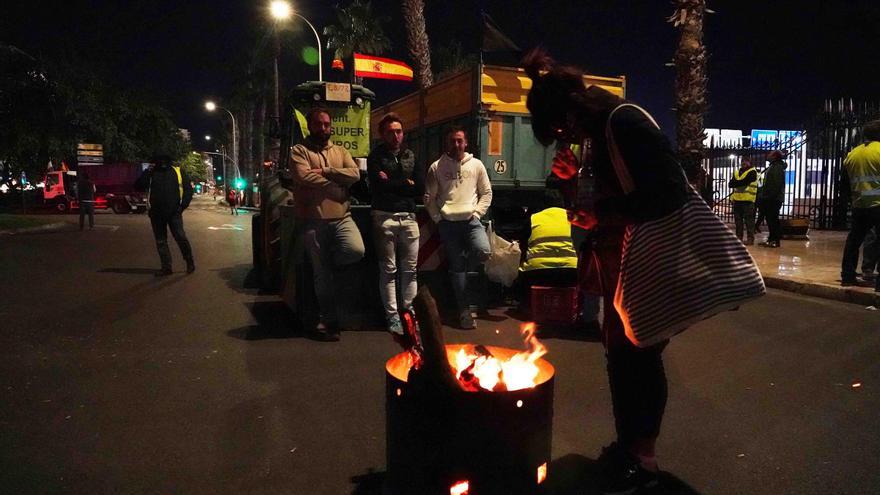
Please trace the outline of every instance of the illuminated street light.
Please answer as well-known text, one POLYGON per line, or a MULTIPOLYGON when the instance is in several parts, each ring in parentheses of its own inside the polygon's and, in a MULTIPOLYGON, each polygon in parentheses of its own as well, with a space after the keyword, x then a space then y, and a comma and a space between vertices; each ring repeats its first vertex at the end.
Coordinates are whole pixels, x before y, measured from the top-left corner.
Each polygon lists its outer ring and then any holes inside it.
POLYGON ((271 16, 277 20, 285 20, 290 18, 292 14, 292 9, 290 3, 286 1, 282 0, 273 0, 270 5, 271 16))
POLYGON ((209 111, 213 111, 216 109, 216 105, 215 103, 211 101, 207 101, 205 104, 205 108, 209 111))
POLYGON ((205 135, 205 139, 206 141, 210 141, 211 140, 211 136, 209 135, 205 135))

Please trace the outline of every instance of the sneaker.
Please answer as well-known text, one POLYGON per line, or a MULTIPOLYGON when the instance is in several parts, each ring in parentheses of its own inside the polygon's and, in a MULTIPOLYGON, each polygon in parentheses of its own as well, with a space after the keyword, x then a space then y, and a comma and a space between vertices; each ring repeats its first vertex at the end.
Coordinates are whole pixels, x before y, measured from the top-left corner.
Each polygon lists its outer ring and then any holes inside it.
POLYGON ((387 327, 388 331, 394 335, 403 336, 404 332, 403 324, 399 315, 395 314, 388 317, 387 320, 387 327))
POLYGON ((461 312, 459 316, 459 328, 466 330, 475 329, 476 327, 475 323, 472 317, 469 309, 461 312))
POLYGON ((619 443, 615 442, 602 449, 602 453, 597 461, 602 473, 601 487, 603 495, 629 495, 637 492, 644 493, 655 489, 659 484, 659 478, 657 473, 644 469, 637 458, 621 447, 619 443))
POLYGON ((311 339, 322 342, 338 342, 340 339, 340 333, 337 324, 332 324, 319 323, 311 333, 311 339))
POLYGON ((156 277, 160 277, 172 275, 172 269, 168 267, 155 271, 154 276, 156 277))
POLYGON ((774 248, 779 248, 781 244, 777 241, 767 241, 759 244, 761 247, 774 248))

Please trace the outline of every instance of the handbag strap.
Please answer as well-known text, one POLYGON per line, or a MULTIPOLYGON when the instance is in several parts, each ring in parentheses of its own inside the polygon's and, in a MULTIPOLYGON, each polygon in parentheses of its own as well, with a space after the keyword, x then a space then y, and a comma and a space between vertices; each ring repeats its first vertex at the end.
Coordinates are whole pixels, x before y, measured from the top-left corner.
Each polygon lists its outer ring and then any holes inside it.
POLYGON ((624 194, 628 194, 635 190, 634 182, 621 153, 614 138, 611 123, 612 118, 616 111, 623 107, 629 106, 637 109, 643 113, 652 123, 659 130, 659 126, 651 115, 641 107, 635 104, 629 103, 624 103, 614 108, 607 119, 605 132, 611 161, 618 179, 621 185, 624 194))

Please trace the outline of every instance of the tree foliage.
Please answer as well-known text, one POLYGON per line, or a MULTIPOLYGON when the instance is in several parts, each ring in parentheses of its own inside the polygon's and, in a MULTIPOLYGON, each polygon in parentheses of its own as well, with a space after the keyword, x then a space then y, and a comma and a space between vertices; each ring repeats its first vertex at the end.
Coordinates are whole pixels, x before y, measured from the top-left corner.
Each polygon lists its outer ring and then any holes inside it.
POLYGON ((382 55, 391 48, 391 42, 384 32, 383 25, 388 22, 389 17, 374 14, 369 1, 363 3, 359 0, 355 0, 347 7, 336 6, 337 24, 324 27, 324 34, 327 40, 327 49, 333 50, 335 58, 342 59, 352 57, 353 53, 361 53, 375 55, 382 55))
POLYGON ((11 46, 0 44, 0 160, 4 165, 4 180, 24 169, 29 176, 39 176, 51 159, 57 165, 63 160, 71 164, 75 162, 77 142, 102 143, 106 161, 145 161, 158 152, 181 158, 189 149, 169 111, 153 103, 147 97, 128 91, 121 91, 106 84, 86 65, 71 59, 54 62, 39 60, 11 46))
POLYGON ((180 162, 180 167, 187 175, 192 182, 205 182, 208 178, 205 158, 202 154, 195 152, 190 152, 185 155, 180 162))

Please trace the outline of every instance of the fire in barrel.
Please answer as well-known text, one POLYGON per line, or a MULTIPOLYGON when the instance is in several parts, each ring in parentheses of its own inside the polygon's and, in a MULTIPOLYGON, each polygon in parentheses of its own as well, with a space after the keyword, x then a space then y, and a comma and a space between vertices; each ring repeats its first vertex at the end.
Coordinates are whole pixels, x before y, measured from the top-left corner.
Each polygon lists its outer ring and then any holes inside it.
POLYGON ((534 336, 534 324, 525 324, 522 329, 528 349, 522 352, 507 348, 475 345, 445 345, 433 300, 421 294, 415 305, 424 338, 424 355, 419 357, 407 351, 392 357, 386 364, 387 492, 396 495, 411 494, 474 495, 539 493, 547 476, 551 452, 554 369, 543 357, 547 350, 534 336))

